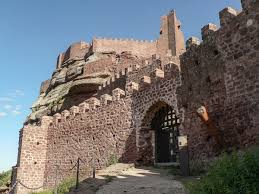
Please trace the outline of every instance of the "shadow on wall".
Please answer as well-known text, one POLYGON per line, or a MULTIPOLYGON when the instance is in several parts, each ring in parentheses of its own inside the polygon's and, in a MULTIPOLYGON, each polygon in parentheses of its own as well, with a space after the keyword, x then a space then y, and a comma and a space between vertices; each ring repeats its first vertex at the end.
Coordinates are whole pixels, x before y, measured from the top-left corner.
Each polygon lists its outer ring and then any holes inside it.
MULTIPOLYGON (((125 144, 125 151, 124 151, 119 159, 119 162, 133 163, 136 162, 136 159, 138 155, 136 145, 136 131, 134 128, 128 137, 125 144)), ((116 142, 116 145, 117 149, 119 145, 118 146, 116 142)))

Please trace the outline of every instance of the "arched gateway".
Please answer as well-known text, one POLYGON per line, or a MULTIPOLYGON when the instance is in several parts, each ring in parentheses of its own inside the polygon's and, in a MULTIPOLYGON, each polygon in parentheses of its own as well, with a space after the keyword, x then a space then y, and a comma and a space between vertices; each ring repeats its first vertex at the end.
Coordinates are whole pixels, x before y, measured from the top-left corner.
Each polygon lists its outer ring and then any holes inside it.
POLYGON ((151 123, 151 127, 155 132, 155 162, 158 163, 163 163, 176 162, 178 159, 178 154, 179 152, 177 138, 179 135, 179 128, 178 130, 179 123, 179 119, 177 118, 175 110, 173 110, 170 106, 166 105, 166 106, 162 107, 155 113, 155 117, 153 118, 151 123))
POLYGON ((139 142, 141 146, 141 154, 140 158, 146 163, 166 163, 179 162, 179 150, 178 146, 179 126, 180 121, 175 110, 170 106, 167 103, 159 101, 150 107, 146 113, 145 117, 142 121, 142 125, 139 134, 139 142))

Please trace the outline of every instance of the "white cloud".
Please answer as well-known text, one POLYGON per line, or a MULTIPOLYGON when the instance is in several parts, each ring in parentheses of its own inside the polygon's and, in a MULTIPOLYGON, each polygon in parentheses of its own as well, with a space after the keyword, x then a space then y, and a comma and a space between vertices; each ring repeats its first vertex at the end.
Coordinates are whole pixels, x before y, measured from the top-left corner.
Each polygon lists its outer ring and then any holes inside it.
POLYGON ((22 113, 21 112, 17 110, 12 110, 12 112, 14 115, 18 115, 22 113))
POLYGON ((8 115, 7 114, 6 112, 0 112, 0 117, 4 117, 8 115))
POLYGON ((8 104, 5 104, 4 107, 4 109, 9 110, 13 109, 12 108, 12 105, 8 104))
POLYGON ((17 110, 19 110, 23 107, 20 105, 16 105, 15 108, 17 110))
POLYGON ((11 110, 10 110, 13 115, 20 115, 21 113, 21 111, 20 111, 22 107, 21 105, 18 105, 14 106, 15 107, 11 110))
POLYGON ((0 97, 0 102, 12 102, 14 100, 12 98, 8 97, 0 97))
POLYGON ((24 96, 24 92, 20 90, 16 89, 18 90, 15 90, 16 95, 20 96, 24 96))

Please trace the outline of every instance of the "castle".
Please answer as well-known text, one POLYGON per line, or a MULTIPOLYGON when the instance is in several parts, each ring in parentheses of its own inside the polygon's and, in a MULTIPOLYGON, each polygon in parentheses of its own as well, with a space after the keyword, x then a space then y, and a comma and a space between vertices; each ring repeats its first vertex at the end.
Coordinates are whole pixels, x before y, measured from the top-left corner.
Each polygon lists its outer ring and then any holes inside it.
POLYGON ((51 78, 41 84, 39 97, 32 107, 32 111, 20 132, 19 150, 17 166, 13 168, 13 178, 12 183, 15 187, 15 194, 25 194, 31 192, 30 188, 36 188, 40 190, 53 187, 56 180, 61 181, 75 172, 69 171, 79 157, 86 162, 83 167, 85 174, 89 173, 93 163, 99 169, 106 166, 110 158, 115 156, 122 162, 132 162, 146 164, 179 162, 178 136, 187 135, 188 139, 188 147, 191 160, 202 160, 214 157, 219 152, 215 139, 208 134, 207 127, 197 115, 197 109, 202 106, 207 107, 210 118, 219 130, 226 147, 242 148, 255 144, 259 132, 259 2, 255 0, 242 0, 242 13, 230 7, 224 9, 219 13, 220 21, 220 28, 213 24, 208 24, 202 28, 202 42, 194 37, 189 38, 185 43, 180 23, 174 10, 161 19, 160 37, 155 41, 144 41, 98 38, 94 38, 91 44, 80 42, 73 44, 63 53, 58 56, 56 68, 51 78), (59 172, 57 176, 57 165, 59 172))

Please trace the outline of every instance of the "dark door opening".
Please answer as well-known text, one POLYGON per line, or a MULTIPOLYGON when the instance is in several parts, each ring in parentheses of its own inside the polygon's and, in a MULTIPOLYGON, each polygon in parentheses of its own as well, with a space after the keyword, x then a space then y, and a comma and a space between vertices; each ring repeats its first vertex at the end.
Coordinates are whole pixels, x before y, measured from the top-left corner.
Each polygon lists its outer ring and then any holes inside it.
POLYGON ((177 138, 179 135, 179 131, 178 127, 180 122, 176 115, 175 111, 169 106, 168 105, 164 107, 163 107, 156 112, 155 116, 152 121, 152 129, 155 130, 155 157, 156 163, 160 163, 177 162, 178 158, 178 145, 177 138))

